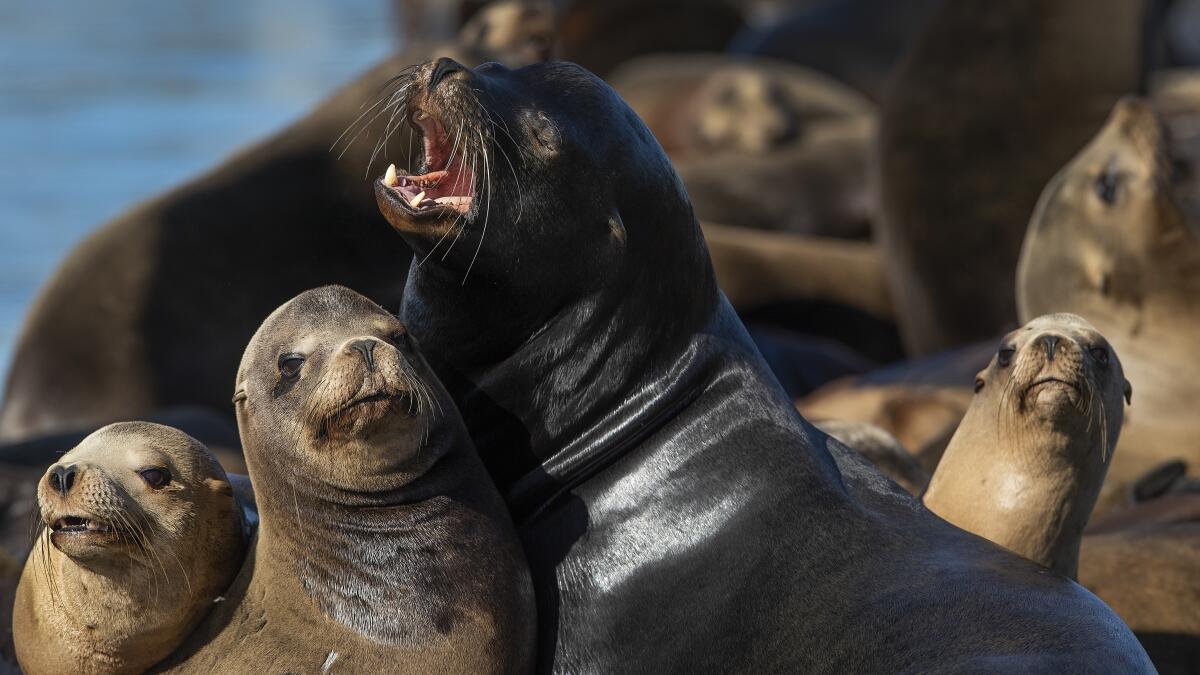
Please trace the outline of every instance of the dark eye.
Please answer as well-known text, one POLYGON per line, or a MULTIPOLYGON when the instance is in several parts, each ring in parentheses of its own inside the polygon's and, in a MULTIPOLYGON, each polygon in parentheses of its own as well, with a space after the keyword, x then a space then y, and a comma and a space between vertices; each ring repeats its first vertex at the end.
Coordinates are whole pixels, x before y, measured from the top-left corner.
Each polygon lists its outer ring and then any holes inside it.
POLYGON ((155 490, 161 489, 170 483, 171 479, 170 473, 166 469, 154 468, 148 468, 140 471, 139 474, 149 487, 155 490))
POLYGON ((279 370, 282 376, 289 379, 293 379, 298 376, 305 361, 304 357, 298 354, 291 353, 280 356, 278 364, 279 370))
POLYGON ((1102 364, 1107 364, 1109 361, 1109 355, 1107 349, 1100 347, 1094 347, 1089 350, 1092 357, 1098 362, 1102 364))
POLYGON ((1097 178, 1094 184, 1094 188, 1097 195, 1101 200, 1107 204, 1111 205, 1115 203, 1121 179, 1120 175, 1115 169, 1110 167, 1105 169, 1097 178))
POLYGON ((1003 348, 998 353, 997 361, 999 366, 1006 369, 1011 363, 1012 359, 1015 354, 1015 350, 1010 348, 1003 348))
POLYGON ((407 348, 409 345, 409 339, 407 331, 403 329, 401 329, 394 332, 388 337, 388 341, 400 348, 407 348))

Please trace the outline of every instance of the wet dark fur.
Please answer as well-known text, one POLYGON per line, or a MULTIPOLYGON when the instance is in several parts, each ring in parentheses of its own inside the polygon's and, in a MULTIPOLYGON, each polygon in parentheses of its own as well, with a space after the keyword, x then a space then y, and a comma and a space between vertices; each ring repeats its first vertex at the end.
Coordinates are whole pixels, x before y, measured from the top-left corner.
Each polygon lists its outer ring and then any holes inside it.
POLYGON ((798 417, 716 287, 700 231, 680 181, 645 126, 606 84, 574 65, 557 63, 519 69, 481 68, 434 86, 437 97, 475 97, 499 128, 488 154, 513 160, 491 163, 492 197, 464 222, 462 241, 447 253, 429 256, 450 218, 415 220, 377 183, 379 206, 416 252, 401 314, 457 402, 485 461, 517 517, 538 590, 540 669, 567 672, 833 671, 838 672, 1053 670, 1148 672, 1150 665, 1133 636, 1107 608, 1073 584, 1039 574, 1033 565, 937 520, 860 458, 798 417))

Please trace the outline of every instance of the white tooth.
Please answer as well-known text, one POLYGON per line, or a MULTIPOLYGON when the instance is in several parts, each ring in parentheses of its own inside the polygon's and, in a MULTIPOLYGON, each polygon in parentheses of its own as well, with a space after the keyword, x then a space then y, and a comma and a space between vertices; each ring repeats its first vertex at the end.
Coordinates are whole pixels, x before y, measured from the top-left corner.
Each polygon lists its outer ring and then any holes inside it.
POLYGON ((417 208, 420 204, 425 198, 427 192, 422 191, 411 200, 408 204, 413 208, 417 208))
POLYGON ((394 164, 390 164, 384 176, 384 184, 390 187, 394 187, 398 185, 398 181, 396 168, 394 164))

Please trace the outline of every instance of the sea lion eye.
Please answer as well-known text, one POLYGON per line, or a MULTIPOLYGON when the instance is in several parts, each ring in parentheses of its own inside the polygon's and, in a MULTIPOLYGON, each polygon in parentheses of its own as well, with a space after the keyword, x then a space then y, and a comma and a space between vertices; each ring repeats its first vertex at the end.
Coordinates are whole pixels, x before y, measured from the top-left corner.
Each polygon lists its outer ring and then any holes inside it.
POLYGON ((154 468, 148 468, 140 471, 139 474, 143 480, 152 489, 157 490, 161 489, 171 482, 171 478, 170 474, 166 469, 154 468))
POLYGON ((1094 347, 1089 350, 1092 357, 1098 362, 1105 365, 1109 363, 1109 357, 1107 349, 1100 347, 1094 347))
POLYGON ((405 349, 410 346, 408 333, 403 328, 392 333, 388 338, 389 342, 399 348, 405 349))
POLYGON ((1015 349, 1009 348, 1002 348, 998 353, 997 361, 999 366, 1002 368, 1007 368, 1011 363, 1012 359, 1015 354, 1015 349))
POLYGON ((306 358, 298 354, 290 353, 280 356, 278 364, 279 370, 284 378, 292 379, 298 376, 306 358))

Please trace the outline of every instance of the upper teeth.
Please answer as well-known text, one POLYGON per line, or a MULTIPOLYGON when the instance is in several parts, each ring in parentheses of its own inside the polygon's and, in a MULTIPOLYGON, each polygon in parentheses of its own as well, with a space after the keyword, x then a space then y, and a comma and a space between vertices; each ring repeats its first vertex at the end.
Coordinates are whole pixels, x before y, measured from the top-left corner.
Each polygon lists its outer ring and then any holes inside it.
POLYGON ((397 171, 394 164, 390 164, 384 178, 384 184, 390 187, 398 185, 397 171))

